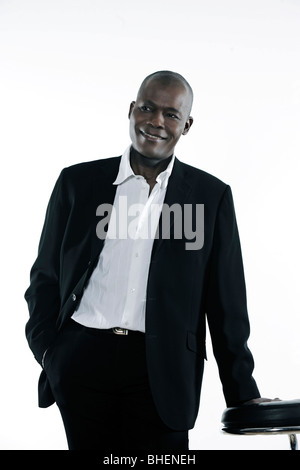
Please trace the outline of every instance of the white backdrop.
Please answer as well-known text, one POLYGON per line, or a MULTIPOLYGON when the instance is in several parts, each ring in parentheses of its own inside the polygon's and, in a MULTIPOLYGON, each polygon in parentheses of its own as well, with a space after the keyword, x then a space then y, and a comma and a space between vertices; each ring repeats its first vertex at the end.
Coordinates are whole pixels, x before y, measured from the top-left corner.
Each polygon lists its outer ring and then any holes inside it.
MULTIPOLYGON (((130 101, 135 99, 138 86, 146 75, 161 68, 181 72, 190 82, 195 92, 194 124, 189 134, 181 139, 176 154, 183 161, 212 173, 232 186, 243 251, 252 332, 249 344, 256 360, 255 377, 264 396, 286 399, 300 398, 299 360, 299 276, 300 254, 299 206, 300 42, 300 0, 154 0, 150 2, 133 0, 0 0, 0 53, 1 257, 2 288, 0 346, 1 375, 0 422, 0 449, 67 449, 66 440, 56 405, 44 410, 37 408, 37 381, 40 369, 26 343, 24 329, 28 314, 23 295, 29 283, 29 270, 35 258, 46 207, 51 191, 61 169, 72 164, 121 154, 129 142, 127 115, 130 101)), ((221 433, 221 417, 225 404, 215 362, 208 338, 208 352, 200 410, 195 428, 190 433, 190 449, 289 449, 287 436, 228 436, 221 433)))

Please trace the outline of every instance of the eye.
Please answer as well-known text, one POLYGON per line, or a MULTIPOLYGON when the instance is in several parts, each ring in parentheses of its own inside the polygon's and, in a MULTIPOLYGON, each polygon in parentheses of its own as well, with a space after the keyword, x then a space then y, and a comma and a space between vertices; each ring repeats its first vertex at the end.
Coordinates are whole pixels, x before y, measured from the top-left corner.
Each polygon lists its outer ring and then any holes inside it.
POLYGON ((168 117, 172 119, 179 119, 177 115, 172 113, 168 113, 167 116, 168 117))
POLYGON ((140 108, 141 111, 146 112, 151 112, 151 107, 146 105, 142 105, 140 108))

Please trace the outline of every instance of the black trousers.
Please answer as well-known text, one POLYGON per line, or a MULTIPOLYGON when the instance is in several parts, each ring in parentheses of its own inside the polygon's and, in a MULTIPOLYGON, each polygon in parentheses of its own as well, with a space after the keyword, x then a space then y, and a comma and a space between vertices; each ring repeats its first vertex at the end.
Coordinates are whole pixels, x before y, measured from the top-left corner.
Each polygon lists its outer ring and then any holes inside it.
POLYGON ((116 450, 140 450, 145 452, 155 450, 188 450, 188 431, 173 431, 164 424, 157 413, 148 382, 145 348, 145 334, 138 332, 129 332, 128 336, 115 335, 111 330, 102 330, 84 327, 71 319, 59 334, 54 344, 47 352, 45 359, 45 368, 57 404, 61 413, 70 450, 116 450))

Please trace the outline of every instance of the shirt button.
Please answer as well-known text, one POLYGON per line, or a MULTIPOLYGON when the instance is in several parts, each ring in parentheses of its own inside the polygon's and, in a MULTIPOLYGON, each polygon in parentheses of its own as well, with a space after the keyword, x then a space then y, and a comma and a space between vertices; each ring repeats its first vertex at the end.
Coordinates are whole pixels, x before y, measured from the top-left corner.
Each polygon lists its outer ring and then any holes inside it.
POLYGON ((71 297, 72 299, 72 301, 76 301, 76 297, 77 298, 75 294, 73 293, 71 297))
POLYGON ((135 288, 131 288, 131 293, 134 293, 136 289, 135 288))

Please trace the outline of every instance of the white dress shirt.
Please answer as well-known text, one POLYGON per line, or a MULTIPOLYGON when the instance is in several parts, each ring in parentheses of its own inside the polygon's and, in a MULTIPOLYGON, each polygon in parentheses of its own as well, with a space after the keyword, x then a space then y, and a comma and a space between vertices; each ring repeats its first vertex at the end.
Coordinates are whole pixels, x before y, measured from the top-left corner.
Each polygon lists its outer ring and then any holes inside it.
POLYGON ((72 318, 84 326, 103 329, 118 327, 145 332, 145 316, 146 294, 149 267, 154 239, 166 192, 169 177, 172 171, 175 156, 174 155, 166 170, 159 174, 154 187, 149 195, 150 187, 144 177, 134 174, 130 164, 130 146, 122 156, 117 177, 113 184, 118 185, 107 234, 99 260, 86 288, 79 306, 72 318))

